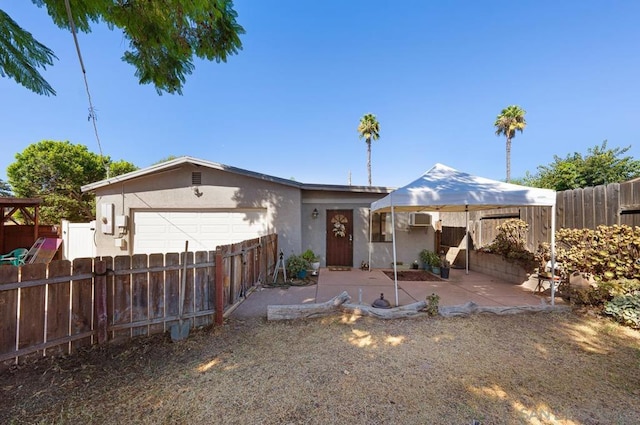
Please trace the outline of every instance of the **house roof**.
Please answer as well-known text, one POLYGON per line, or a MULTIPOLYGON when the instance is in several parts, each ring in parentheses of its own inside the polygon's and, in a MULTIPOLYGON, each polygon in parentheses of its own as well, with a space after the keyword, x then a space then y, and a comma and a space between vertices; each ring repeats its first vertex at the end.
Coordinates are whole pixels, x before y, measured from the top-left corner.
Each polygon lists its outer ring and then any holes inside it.
POLYGON ((304 190, 334 191, 355 192, 382 193, 388 193, 393 190, 392 188, 373 186, 326 185, 320 184, 307 184, 288 179, 281 178, 222 164, 186 156, 157 164, 125 174, 120 175, 82 186, 81 188, 82 192, 88 192, 114 184, 128 181, 158 173, 177 169, 186 164, 223 171, 297 188, 304 190))
POLYGON ((389 187, 377 186, 363 186, 341 185, 315 184, 301 184, 301 189, 306 190, 329 191, 336 191, 351 192, 364 193, 385 194, 389 193, 394 189, 389 187))

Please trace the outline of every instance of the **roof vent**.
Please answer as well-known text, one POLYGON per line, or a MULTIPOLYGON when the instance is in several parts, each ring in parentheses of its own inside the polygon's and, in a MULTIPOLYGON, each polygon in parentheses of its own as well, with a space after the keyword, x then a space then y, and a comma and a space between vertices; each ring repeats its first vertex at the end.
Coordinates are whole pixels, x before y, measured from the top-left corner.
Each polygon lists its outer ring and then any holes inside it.
POLYGON ((201 172, 192 172, 191 183, 193 185, 201 185, 202 179, 202 177, 201 172))

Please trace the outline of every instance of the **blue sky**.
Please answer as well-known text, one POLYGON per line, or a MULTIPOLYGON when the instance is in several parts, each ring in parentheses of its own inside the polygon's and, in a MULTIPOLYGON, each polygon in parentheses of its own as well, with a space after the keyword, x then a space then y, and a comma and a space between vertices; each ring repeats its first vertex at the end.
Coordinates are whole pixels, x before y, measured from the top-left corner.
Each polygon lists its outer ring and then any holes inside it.
MULTIPOLYGON (((328 0, 321 2, 286 0, 235 0, 239 23, 244 26, 243 50, 224 63, 197 61, 194 73, 188 79, 182 95, 158 95, 152 85, 139 86, 132 67, 119 60, 127 46, 120 33, 99 25, 89 34, 80 34, 80 43, 95 108, 103 153, 115 160, 124 159, 144 168, 170 155, 186 155, 308 183, 346 184, 367 185, 366 146, 355 129, 364 113, 375 113, 380 123, 380 139, 372 144, 373 185, 402 186, 439 162, 479 176, 503 180, 506 174, 505 141, 494 134, 493 122, 502 108, 514 103, 526 109, 528 128, 514 139, 511 157, 513 178, 552 162, 554 156, 582 152, 608 138, 609 147, 632 147, 628 154, 639 160, 640 66, 640 1, 569 0, 477 1, 426 1, 328 0)), ((88 116, 88 101, 71 34, 54 26, 45 11, 28 1, 0 0, 0 7, 55 52, 59 60, 43 74, 58 93, 55 97, 38 96, 7 78, 1 78, 0 178, 6 180, 6 168, 26 146, 44 139, 65 140, 86 145, 92 152, 100 152, 88 116)))

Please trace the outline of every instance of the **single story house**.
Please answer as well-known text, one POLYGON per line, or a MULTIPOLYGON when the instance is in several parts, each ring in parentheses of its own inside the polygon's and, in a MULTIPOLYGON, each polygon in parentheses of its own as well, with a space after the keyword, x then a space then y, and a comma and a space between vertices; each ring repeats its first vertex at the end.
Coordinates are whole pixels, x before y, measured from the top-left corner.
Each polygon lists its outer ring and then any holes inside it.
MULTIPOLYGON (((103 256, 181 252, 187 239, 190 251, 213 250, 218 246, 253 238, 270 233, 278 233, 279 247, 286 257, 310 249, 320 256, 322 266, 342 266, 359 267, 363 261, 368 261, 371 249, 371 267, 390 267, 392 261, 391 220, 387 213, 370 215, 370 203, 386 196, 393 189, 385 187, 309 184, 267 175, 190 157, 182 157, 83 186, 82 191, 96 194, 96 224, 95 233, 96 255, 103 256)), ((419 252, 425 248, 433 249, 438 213, 396 213, 397 259, 407 264, 419 259, 419 252)))

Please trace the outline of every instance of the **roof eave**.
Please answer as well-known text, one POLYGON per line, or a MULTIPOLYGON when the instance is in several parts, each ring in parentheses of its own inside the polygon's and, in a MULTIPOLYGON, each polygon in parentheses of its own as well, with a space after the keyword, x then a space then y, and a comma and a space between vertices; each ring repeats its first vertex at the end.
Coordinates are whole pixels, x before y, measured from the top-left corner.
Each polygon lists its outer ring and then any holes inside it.
POLYGON ((167 171, 173 168, 177 168, 185 164, 189 164, 229 172, 279 184, 300 188, 302 184, 295 181, 276 177, 209 161, 202 160, 187 156, 184 156, 179 158, 150 166, 142 169, 89 184, 81 187, 81 192, 90 192, 114 184, 128 181, 148 176, 155 173, 167 171))

